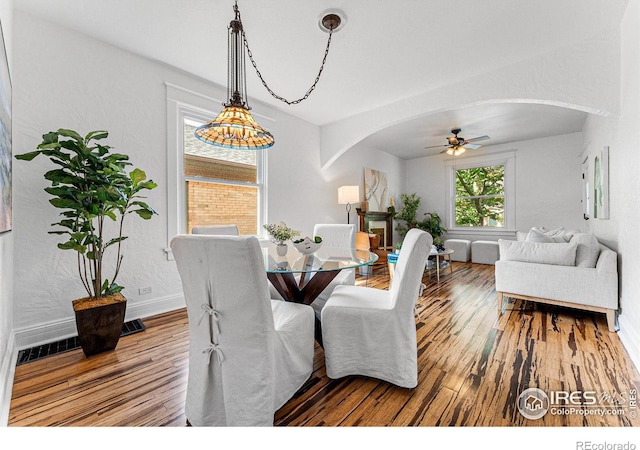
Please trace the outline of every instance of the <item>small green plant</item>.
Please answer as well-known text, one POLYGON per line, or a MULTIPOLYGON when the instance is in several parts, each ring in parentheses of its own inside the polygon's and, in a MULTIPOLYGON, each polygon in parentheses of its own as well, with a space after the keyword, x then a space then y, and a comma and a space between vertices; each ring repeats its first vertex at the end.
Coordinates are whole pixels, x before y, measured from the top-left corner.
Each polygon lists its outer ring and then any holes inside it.
POLYGON ((128 237, 123 235, 124 218, 133 212, 146 221, 157 213, 146 203, 142 201, 141 191, 156 188, 156 183, 146 179, 145 172, 136 168, 127 173, 125 167, 130 165, 127 155, 109 152, 111 147, 94 142, 108 137, 108 131, 92 131, 84 137, 72 130, 59 129, 43 135, 43 142, 37 146, 37 150, 15 156, 20 160, 30 161, 40 155, 47 156, 58 168, 46 172, 44 176, 52 185, 43 189, 53 197, 48 201, 55 207, 64 210, 59 214, 64 218, 51 226, 57 228, 48 233, 67 236, 67 241, 58 244, 59 249, 77 251, 79 276, 90 298, 98 298, 120 292, 125 287, 115 284, 123 258, 121 243, 128 237), (115 269, 111 281, 103 276, 105 251, 112 246, 116 247, 115 269), (105 219, 110 219, 117 223, 117 234, 109 239, 106 235, 105 219))
POLYGON ((300 235, 299 231, 289 228, 283 221, 278 224, 267 224, 263 225, 263 226, 271 236, 274 243, 280 245, 296 236, 300 235))

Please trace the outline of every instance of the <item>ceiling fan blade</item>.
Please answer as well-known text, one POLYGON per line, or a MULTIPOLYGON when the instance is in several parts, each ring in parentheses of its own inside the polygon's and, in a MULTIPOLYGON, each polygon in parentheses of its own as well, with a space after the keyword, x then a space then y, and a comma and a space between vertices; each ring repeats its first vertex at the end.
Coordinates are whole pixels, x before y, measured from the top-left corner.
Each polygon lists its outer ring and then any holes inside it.
POLYGON ((467 149, 476 149, 481 147, 481 145, 479 144, 471 144, 465 143, 464 146, 467 149))
POLYGON ((469 139, 466 139, 465 142, 473 142, 477 141, 490 139, 490 137, 486 135, 482 135, 484 136, 481 136, 469 139))
POLYGON ((434 146, 424 147, 424 149, 439 148, 445 147, 449 147, 449 145, 438 145, 434 146))

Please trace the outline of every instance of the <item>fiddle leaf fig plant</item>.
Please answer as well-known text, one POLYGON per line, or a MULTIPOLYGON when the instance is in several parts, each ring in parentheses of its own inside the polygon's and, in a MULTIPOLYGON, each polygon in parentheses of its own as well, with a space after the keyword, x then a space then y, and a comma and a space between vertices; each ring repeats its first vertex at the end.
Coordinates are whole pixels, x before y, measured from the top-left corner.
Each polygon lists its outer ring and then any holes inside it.
POLYGON ((122 234, 125 217, 133 213, 146 221, 158 213, 142 199, 141 191, 154 189, 158 185, 151 180, 147 180, 146 172, 136 168, 127 173, 126 167, 131 165, 128 155, 110 152, 111 147, 96 142, 108 137, 108 132, 101 130, 91 132, 84 137, 72 130, 59 129, 43 135, 43 140, 36 151, 16 155, 16 159, 30 161, 40 155, 46 156, 58 167, 45 173, 44 177, 52 184, 44 190, 53 197, 49 201, 53 206, 62 210, 60 221, 51 225, 56 228, 48 233, 65 236, 66 241, 58 244, 59 249, 77 251, 78 274, 90 298, 98 298, 120 292, 125 288, 116 283, 123 258, 121 243, 128 238, 122 234), (106 252, 111 246, 115 252, 115 268, 110 280, 103 275, 106 252), (115 227, 106 226, 105 219, 115 221, 115 227), (113 230, 113 236, 107 236, 108 230, 113 230))

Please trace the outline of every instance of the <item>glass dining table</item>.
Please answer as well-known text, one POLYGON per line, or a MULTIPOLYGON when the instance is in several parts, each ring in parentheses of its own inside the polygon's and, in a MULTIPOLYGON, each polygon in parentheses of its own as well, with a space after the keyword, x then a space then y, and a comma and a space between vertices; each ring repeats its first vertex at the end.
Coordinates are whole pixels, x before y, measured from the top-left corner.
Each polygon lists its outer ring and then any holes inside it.
MULTIPOLYGON (((262 249, 266 271, 268 279, 284 300, 303 304, 310 305, 338 274, 344 269, 352 269, 374 263, 378 259, 378 255, 370 251, 351 248, 322 247, 312 254, 302 254, 294 248, 289 248, 286 255, 280 256, 276 253, 275 245, 268 243, 262 243, 262 249)), ((316 313, 315 324, 315 338, 319 345, 322 346, 322 337, 320 317, 316 313)))
POLYGON ((317 297, 342 270, 352 269, 374 263, 378 259, 378 255, 369 251, 350 248, 322 247, 312 254, 302 254, 294 248, 289 248, 286 255, 280 257, 276 251, 275 246, 270 243, 263 243, 262 249, 267 276, 271 283, 285 300, 310 305, 317 297))

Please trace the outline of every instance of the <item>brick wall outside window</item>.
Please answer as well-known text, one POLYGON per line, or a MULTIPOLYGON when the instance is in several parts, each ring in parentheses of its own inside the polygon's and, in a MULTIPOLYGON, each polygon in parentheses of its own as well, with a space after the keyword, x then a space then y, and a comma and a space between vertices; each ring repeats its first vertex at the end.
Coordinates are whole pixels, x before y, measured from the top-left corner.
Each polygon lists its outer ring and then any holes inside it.
POLYGON ((241 235, 253 235, 258 234, 257 225, 257 202, 258 198, 257 188, 253 187, 229 185, 205 182, 187 181, 188 207, 188 232, 195 226, 236 224, 241 235))

